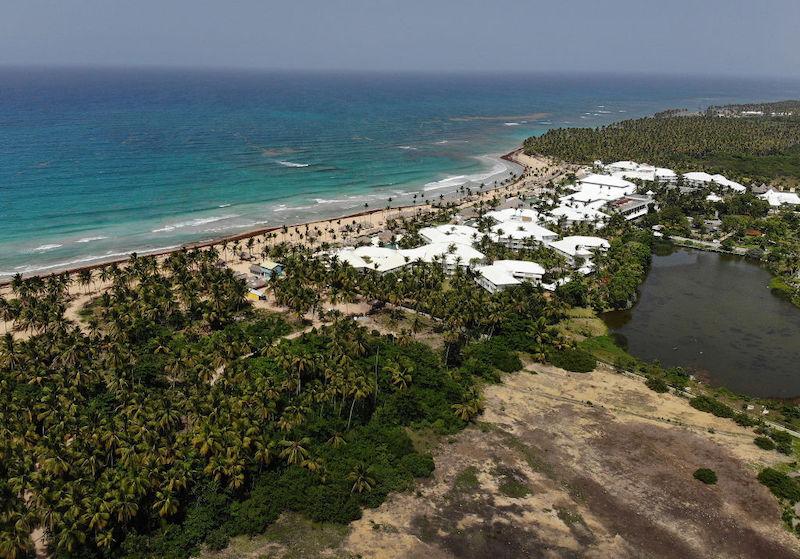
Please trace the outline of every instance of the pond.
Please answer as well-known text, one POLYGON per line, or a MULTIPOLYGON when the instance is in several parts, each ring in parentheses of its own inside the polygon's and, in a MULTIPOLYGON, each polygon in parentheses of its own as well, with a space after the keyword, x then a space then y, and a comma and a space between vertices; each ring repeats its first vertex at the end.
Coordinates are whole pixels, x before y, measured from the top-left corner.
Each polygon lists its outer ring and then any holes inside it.
POLYGON ((669 255, 654 255, 651 271, 641 288, 639 301, 629 310, 606 313, 603 317, 609 327, 633 355, 646 360, 657 360, 664 366, 682 366, 709 383, 751 396, 789 398, 800 396, 800 310, 768 289, 771 276, 765 269, 740 257, 688 249, 677 249, 669 255))

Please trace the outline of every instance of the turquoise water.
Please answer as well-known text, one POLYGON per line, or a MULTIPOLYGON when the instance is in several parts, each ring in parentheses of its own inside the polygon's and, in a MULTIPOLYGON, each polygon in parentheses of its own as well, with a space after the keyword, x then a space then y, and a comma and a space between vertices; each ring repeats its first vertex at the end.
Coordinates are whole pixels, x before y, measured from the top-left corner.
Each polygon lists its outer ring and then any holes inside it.
POLYGON ((495 156, 516 147, 525 137, 559 126, 595 126, 672 107, 695 108, 734 101, 780 99, 800 96, 800 82, 605 76, 549 76, 345 75, 157 70, 5 69, 0 70, 0 280, 17 272, 32 272, 97 261, 134 250, 141 252, 232 234, 249 228, 274 226, 360 209, 366 203, 373 207, 411 203, 414 193, 435 197, 467 181, 492 183, 508 170, 495 156))

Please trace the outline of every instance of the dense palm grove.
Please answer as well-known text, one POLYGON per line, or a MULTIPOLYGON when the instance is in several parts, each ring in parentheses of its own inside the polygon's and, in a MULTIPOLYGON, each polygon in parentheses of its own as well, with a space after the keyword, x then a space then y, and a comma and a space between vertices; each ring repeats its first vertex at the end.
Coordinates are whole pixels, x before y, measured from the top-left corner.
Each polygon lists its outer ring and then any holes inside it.
MULTIPOLYGON (((542 136, 528 138, 524 143, 526 152, 551 156, 564 161, 589 164, 596 160, 608 161, 631 160, 672 167, 679 171, 700 170, 728 173, 754 181, 800 176, 800 115, 796 113, 792 116, 733 118, 710 113, 690 116, 663 116, 628 120, 596 129, 584 128, 551 129, 542 136)), ((759 105, 763 110, 774 110, 771 104, 759 105)))
POLYGON ((542 359, 562 345, 552 326, 558 320, 561 308, 532 286, 490 297, 465 271, 447 277, 439 265, 416 266, 397 275, 362 274, 335 261, 326 266, 303 248, 274 247, 286 264, 286 274, 272 285, 274 298, 299 316, 321 315, 321 326, 287 337, 298 325, 297 319, 253 310, 245 300, 245 284, 219 262, 216 251, 177 252, 161 263, 149 256, 72 278, 65 275, 14 281, 14 297, 3 302, 3 312, 27 338, 6 334, 0 354, 0 495, 0 556, 23 557, 32 554, 32 534, 42 530, 55 557, 188 557, 200 544, 221 548, 232 535, 259 533, 284 510, 300 511, 313 519, 346 522, 358 517, 362 506, 377 506, 390 491, 408 487, 414 478, 431 473, 433 460, 414 451, 407 427, 448 434, 462 427, 480 412, 479 383, 497 380, 497 370, 519 370, 518 350, 542 359), (395 336, 378 334, 323 308, 324 304, 357 300, 378 300, 415 318, 395 336), (96 281, 112 283, 84 308, 80 326, 65 318, 68 285, 74 280, 88 289, 96 281), (413 339, 425 322, 443 341, 440 352, 413 339))

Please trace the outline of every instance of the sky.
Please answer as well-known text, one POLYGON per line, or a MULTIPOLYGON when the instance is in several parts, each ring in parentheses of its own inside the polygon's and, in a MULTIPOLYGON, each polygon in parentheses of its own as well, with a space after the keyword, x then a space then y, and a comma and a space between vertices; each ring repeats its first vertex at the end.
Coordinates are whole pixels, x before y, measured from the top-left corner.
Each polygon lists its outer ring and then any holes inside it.
POLYGON ((800 76, 800 0, 240 0, 0 0, 0 65, 163 66, 323 70, 457 72, 594 72, 800 76))

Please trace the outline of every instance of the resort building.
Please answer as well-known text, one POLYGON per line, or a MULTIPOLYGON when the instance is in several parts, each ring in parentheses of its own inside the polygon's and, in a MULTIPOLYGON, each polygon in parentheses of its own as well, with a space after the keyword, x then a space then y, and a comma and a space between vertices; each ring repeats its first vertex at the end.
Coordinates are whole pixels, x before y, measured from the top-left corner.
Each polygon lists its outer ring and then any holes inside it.
POLYGON ((772 189, 768 189, 764 194, 759 195, 759 197, 767 201, 771 207, 779 207, 783 205, 800 205, 800 197, 798 194, 790 192, 783 192, 772 189))
POLYGON ((574 265, 582 262, 581 271, 585 273, 593 269, 593 265, 591 261, 595 251, 606 251, 610 246, 608 241, 599 237, 585 236, 569 236, 557 241, 550 243, 550 247, 567 257, 567 260, 574 265))
POLYGON ((534 262, 517 260, 499 260, 490 265, 477 268, 478 274, 476 278, 476 282, 492 294, 512 286, 517 285, 525 281, 532 282, 538 284, 541 280, 546 270, 542 266, 534 262))
POLYGON ((271 260, 267 260, 257 264, 252 264, 249 268, 250 273, 265 280, 280 276, 283 272, 283 264, 271 260))
POLYGON ((330 256, 336 257, 340 262, 348 264, 356 269, 363 270, 367 269, 376 271, 381 274, 398 270, 410 262, 398 251, 390 248, 368 245, 354 248, 349 247, 340 249, 330 256))
POLYGON ((491 227, 491 238, 496 242, 512 249, 519 250, 529 246, 532 241, 540 243, 546 243, 558 239, 558 234, 542 226, 532 222, 512 221, 507 221, 491 227))
POLYGON ((468 244, 456 243, 440 243, 436 242, 411 249, 396 250, 407 262, 441 263, 446 273, 453 273, 457 267, 467 268, 486 261, 485 255, 468 244))
POLYGON ((506 270, 492 265, 481 267, 477 269, 476 283, 485 289, 490 293, 496 293, 510 287, 518 285, 522 283, 506 270))
POLYGON ((529 222, 537 223, 540 219, 539 213, 531 209, 517 208, 507 208, 484 213, 484 217, 492 219, 498 223, 503 223, 508 221, 529 222))
POLYGON ((604 170, 610 173, 614 176, 630 180, 637 179, 650 182, 673 183, 677 182, 677 175, 672 169, 657 167, 645 164, 641 164, 631 161, 619 161, 603 166, 604 170))
POLYGON ((642 195, 631 195, 609 202, 608 206, 612 212, 618 213, 625 217, 626 220, 634 220, 647 214, 650 208, 654 203, 653 197, 642 195))
POLYGON ((485 235, 477 229, 473 227, 462 225, 448 225, 450 224, 421 228, 418 232, 420 236, 428 243, 457 243, 470 245, 481 240, 485 235))
POLYGON ((577 182, 578 189, 582 191, 587 190, 595 191, 599 193, 605 192, 612 197, 610 198, 619 197, 636 192, 636 185, 622 178, 614 176, 598 174, 591 174, 577 182))
POLYGON ((712 175, 705 172, 690 172, 682 175, 685 185, 698 188, 707 188, 715 184, 722 187, 731 189, 738 192, 742 192, 746 191, 746 187, 719 174, 712 175))
POLYGON ((266 299, 266 295, 263 289, 256 289, 250 288, 246 294, 245 298, 252 301, 258 301, 266 299))
POLYGON ((548 213, 547 220, 553 223, 558 223, 563 221, 568 227, 577 223, 588 222, 594 224, 595 228, 600 229, 604 227, 606 222, 609 218, 609 216, 595 208, 577 203, 570 204, 563 204, 555 208, 548 213))

